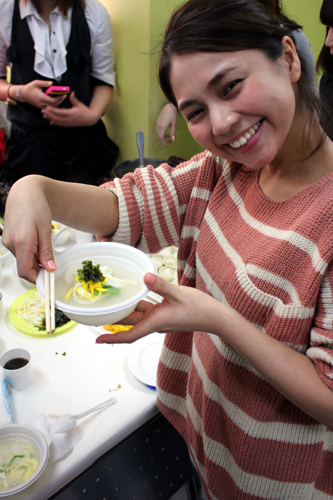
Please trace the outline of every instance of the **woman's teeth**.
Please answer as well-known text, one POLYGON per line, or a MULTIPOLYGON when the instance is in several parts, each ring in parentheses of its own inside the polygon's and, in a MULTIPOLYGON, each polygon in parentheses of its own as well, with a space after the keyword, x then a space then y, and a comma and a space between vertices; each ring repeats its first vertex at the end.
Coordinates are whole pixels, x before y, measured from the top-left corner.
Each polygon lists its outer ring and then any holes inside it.
POLYGON ((258 129, 260 125, 260 121, 250 128, 248 132, 246 132, 244 136, 242 136, 236 141, 232 143, 229 143, 229 146, 234 149, 237 149, 246 144, 256 132, 258 129))

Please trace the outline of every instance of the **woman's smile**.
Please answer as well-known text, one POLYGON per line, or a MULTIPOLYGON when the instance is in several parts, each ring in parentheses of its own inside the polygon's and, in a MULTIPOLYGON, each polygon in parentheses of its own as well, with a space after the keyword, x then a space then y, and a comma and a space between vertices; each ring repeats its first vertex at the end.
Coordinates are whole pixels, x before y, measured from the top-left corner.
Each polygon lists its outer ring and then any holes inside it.
POLYGON ((224 148, 230 147, 233 150, 237 150, 237 155, 244 155, 250 152, 257 144, 261 136, 262 132, 262 128, 263 120, 256 122, 252 127, 250 127, 246 133, 242 133, 237 139, 224 145, 224 148))
POLYGON ((248 144, 250 140, 256 133, 260 126, 261 122, 259 120, 255 125, 250 128, 245 134, 243 134, 237 139, 233 142, 228 145, 233 149, 237 149, 241 148, 247 144, 248 144))

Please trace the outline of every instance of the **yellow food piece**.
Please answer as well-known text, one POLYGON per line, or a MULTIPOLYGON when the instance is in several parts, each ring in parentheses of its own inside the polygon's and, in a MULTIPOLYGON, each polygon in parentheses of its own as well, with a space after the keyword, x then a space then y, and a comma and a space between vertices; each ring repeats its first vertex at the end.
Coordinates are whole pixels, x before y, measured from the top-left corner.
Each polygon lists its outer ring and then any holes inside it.
POLYGON ((127 331, 131 329, 132 327, 132 325, 117 325, 111 324, 109 325, 104 325, 103 328, 110 331, 112 334, 122 331, 127 331))
MULTIPOLYGON (((76 289, 76 293, 77 293, 84 298, 91 300, 94 298, 95 292, 99 292, 99 296, 102 292, 105 292, 105 288, 103 288, 103 284, 108 281, 108 278, 106 278, 102 281, 98 282, 95 282, 91 280, 87 282, 80 281, 78 276, 76 276, 75 281, 81 283, 81 286, 77 287, 76 289)), ((73 291, 73 286, 68 292, 65 297, 65 300, 69 300, 68 299, 73 291)))
MULTIPOLYGON (((81 282, 82 284, 80 288, 79 286, 76 290, 80 295, 91 300, 93 299, 95 291, 100 293, 106 290, 102 288, 102 285, 109 280, 106 277, 103 281, 99 282, 94 282, 91 280, 87 282, 81 282)), ((75 281, 79 281, 78 276, 75 281)))
POLYGON ((69 300, 68 299, 72 293, 73 291, 73 286, 68 292, 66 295, 64 300, 67 301, 65 300, 69 300))

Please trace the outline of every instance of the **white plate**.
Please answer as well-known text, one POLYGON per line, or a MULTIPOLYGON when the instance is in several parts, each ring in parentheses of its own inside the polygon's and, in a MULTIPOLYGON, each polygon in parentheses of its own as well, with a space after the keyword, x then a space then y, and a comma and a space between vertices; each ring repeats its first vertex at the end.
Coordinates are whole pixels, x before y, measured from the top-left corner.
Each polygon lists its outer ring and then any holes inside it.
POLYGON ((140 381, 152 387, 156 387, 156 376, 158 363, 165 335, 165 334, 154 333, 142 338, 131 344, 128 356, 128 365, 133 375, 140 381))

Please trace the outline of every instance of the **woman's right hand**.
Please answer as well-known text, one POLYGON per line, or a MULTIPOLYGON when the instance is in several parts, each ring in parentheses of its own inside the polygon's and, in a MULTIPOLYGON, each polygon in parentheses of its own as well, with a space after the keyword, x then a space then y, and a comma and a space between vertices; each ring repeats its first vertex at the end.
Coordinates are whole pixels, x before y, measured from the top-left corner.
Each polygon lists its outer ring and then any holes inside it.
POLYGON ((50 271, 55 270, 56 267, 54 262, 51 242, 52 224, 52 216, 49 204, 40 187, 39 183, 32 178, 25 177, 16 182, 11 189, 8 196, 6 205, 4 229, 2 239, 3 244, 16 256, 17 262, 18 274, 23 278, 34 283, 41 264, 46 269, 50 271))
POLYGON ((35 80, 24 85, 21 85, 19 89, 19 94, 23 101, 28 103, 40 109, 43 109, 47 106, 57 106, 67 97, 65 96, 52 97, 44 93, 43 88, 49 87, 53 85, 53 81, 35 80))
POLYGON ((111 236, 117 229, 119 220, 118 198, 108 190, 92 185, 59 181, 40 175, 29 175, 18 180, 12 187, 7 198, 5 213, 5 221, 2 242, 17 258, 18 275, 34 283, 41 264, 48 272, 56 269, 53 254, 51 241, 52 227, 52 219, 78 230, 98 234, 107 237, 111 236))

